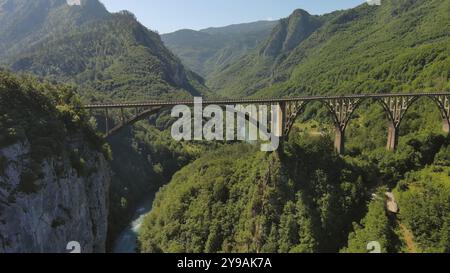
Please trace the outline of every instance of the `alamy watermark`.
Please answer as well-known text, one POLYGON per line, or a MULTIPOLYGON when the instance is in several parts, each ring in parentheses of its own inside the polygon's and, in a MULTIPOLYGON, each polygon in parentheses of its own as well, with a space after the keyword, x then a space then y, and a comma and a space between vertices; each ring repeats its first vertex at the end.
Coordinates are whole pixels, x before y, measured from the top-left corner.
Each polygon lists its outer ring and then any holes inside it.
POLYGON ((67 4, 71 6, 80 6, 82 5, 81 0, 67 0, 67 4))
POLYGON ((377 241, 372 241, 367 244, 367 251, 368 249, 369 253, 373 253, 378 254, 382 253, 382 249, 381 244, 377 241))
POLYGON ((173 124, 171 132, 173 139, 179 141, 183 140, 188 141, 214 141, 261 141, 261 151, 271 152, 278 149, 281 137, 283 133, 282 123, 283 114, 279 105, 272 105, 269 107, 266 105, 235 105, 227 105, 224 112, 223 107, 216 105, 209 105, 204 108, 202 98, 194 98, 193 114, 190 107, 186 105, 177 105, 172 109, 171 116, 179 119, 173 124))
POLYGON ((81 244, 77 241, 72 241, 68 243, 66 247, 66 250, 70 252, 68 253, 73 253, 77 254, 81 253, 81 244))
POLYGON ((371 5, 372 6, 380 6, 381 4, 381 0, 367 0, 367 4, 371 5))

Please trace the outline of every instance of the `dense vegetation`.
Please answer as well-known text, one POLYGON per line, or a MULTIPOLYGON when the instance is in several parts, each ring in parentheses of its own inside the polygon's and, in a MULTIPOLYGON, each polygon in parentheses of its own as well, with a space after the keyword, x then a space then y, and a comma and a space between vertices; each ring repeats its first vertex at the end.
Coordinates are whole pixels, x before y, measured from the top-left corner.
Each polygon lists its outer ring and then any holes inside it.
MULTIPOLYGON (((410 230, 413 236, 412 241, 412 249, 418 252, 433 253, 450 253, 450 232, 449 228, 450 222, 450 173, 448 157, 449 153, 449 146, 442 148, 441 152, 437 155, 435 164, 418 172, 414 172, 406 176, 405 180, 401 181, 396 189, 399 204, 402 208, 399 217, 405 228, 410 230), (444 161, 442 156, 447 157, 444 161)), ((405 242, 405 247, 408 251, 408 242, 405 242)))
MULTIPOLYGON (((73 139, 85 139, 89 143, 90 148, 104 153, 106 157, 110 157, 109 148, 89 125, 87 116, 79 108, 79 98, 69 86, 56 86, 44 81, 40 81, 30 76, 16 76, 0 69, 0 149, 18 143, 25 143, 30 145, 31 158, 30 173, 24 176, 32 180, 37 178, 42 160, 68 153, 70 154, 73 167, 82 174, 84 170, 83 159, 73 151, 68 148, 68 140, 73 139)), ((0 158, 0 172, 1 174, 6 163, 0 158)))
POLYGON ((142 251, 150 252, 333 252, 341 250, 345 252, 368 252, 367 244, 375 240, 381 244, 383 252, 448 252, 448 223, 450 199, 448 168, 439 166, 448 165, 448 139, 438 135, 432 135, 425 138, 408 135, 397 152, 374 150, 363 155, 340 157, 334 154, 330 137, 298 132, 292 133, 282 155, 260 153, 254 147, 243 144, 231 145, 206 154, 177 173, 169 184, 158 193, 152 212, 145 218, 140 237, 142 251), (393 188, 401 210, 399 216, 387 211, 385 193, 393 188))
POLYGON ((380 242, 383 252, 448 253, 450 244, 450 232, 448 227, 450 223, 450 177, 448 159, 442 159, 443 154, 445 158, 448 154, 448 144, 442 146, 440 152, 436 155, 435 162, 419 171, 406 173, 405 178, 398 183, 394 190, 400 209, 398 216, 387 213, 385 208, 384 191, 380 191, 375 198, 369 205, 367 214, 360 224, 355 224, 354 232, 349 235, 348 248, 343 249, 343 252, 367 252, 367 242, 375 241, 380 242))
POLYGON ((253 147, 243 144, 226 147, 204 156, 175 175, 173 180, 158 193, 152 212, 145 220, 143 229, 140 237, 142 250, 148 252, 301 252, 336 251, 344 243, 352 221, 357 219, 363 211, 358 210, 364 202, 371 175, 363 175, 362 166, 344 161, 333 152, 330 142, 325 139, 314 139, 306 141, 301 137, 289 142, 286 158, 279 158, 277 154, 267 154, 256 151, 253 147), (300 160, 304 158, 312 159, 308 161, 300 160))

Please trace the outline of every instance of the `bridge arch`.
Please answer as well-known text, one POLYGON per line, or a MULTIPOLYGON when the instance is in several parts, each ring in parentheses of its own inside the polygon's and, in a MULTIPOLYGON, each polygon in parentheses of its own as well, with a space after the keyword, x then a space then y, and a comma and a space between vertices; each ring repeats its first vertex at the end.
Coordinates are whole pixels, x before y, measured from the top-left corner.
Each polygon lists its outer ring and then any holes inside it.
MULTIPOLYGON (((319 99, 317 101, 326 107, 332 118, 335 128, 335 148, 337 152, 341 154, 344 153, 345 147, 345 131, 355 111, 364 100, 361 98, 343 98, 319 99)), ((287 103, 282 106, 283 112, 286 117, 285 120, 285 129, 284 134, 287 139, 297 118, 305 109, 308 104, 313 101, 309 100, 305 100, 303 101, 291 102, 287 103)))
POLYGON ((446 96, 442 95, 443 96, 429 96, 430 99, 435 102, 440 111, 443 123, 443 130, 446 134, 450 134, 450 96, 446 96))
MULTIPOLYGON (((126 127, 134 124, 139 121, 144 119, 152 115, 159 113, 164 107, 162 105, 157 107, 144 108, 138 107, 134 107, 134 114, 130 117, 125 113, 124 108, 112 108, 113 109, 120 110, 120 114, 118 116, 118 122, 114 123, 113 115, 112 117, 111 113, 111 108, 103 108, 104 118, 104 138, 108 140, 108 139, 117 134, 126 127)), ((92 109, 89 109, 92 116, 92 109)))
POLYGON ((298 102, 293 103, 289 103, 285 106, 285 111, 281 110, 284 112, 285 118, 284 117, 286 124, 285 123, 284 135, 287 139, 298 117, 302 114, 309 103, 311 101, 300 101, 298 102))
POLYGON ((403 96, 380 98, 375 99, 381 103, 388 117, 388 122, 389 130, 388 135, 387 150, 394 150, 397 148, 399 136, 399 132, 401 124, 411 107, 421 99, 430 99, 437 106, 442 118, 443 127, 443 131, 448 134, 450 130, 450 117, 449 96, 441 95, 443 96, 435 96, 431 94, 427 96, 403 96))
POLYGON ((415 97, 397 96, 395 97, 376 98, 375 100, 380 103, 384 110, 386 114, 388 121, 388 137, 386 146, 387 150, 394 150, 398 147, 399 133, 400 126, 406 114, 412 105, 419 97, 415 97))

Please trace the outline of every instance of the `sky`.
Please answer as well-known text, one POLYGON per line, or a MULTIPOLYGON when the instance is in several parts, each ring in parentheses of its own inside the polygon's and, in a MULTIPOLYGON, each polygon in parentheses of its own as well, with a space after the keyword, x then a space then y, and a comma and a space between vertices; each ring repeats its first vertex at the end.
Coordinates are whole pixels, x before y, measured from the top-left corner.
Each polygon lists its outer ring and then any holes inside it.
POLYGON ((151 30, 157 31, 161 34, 172 32, 181 29, 191 29, 198 30, 210 27, 217 27, 240 23, 252 22, 260 20, 277 20, 289 16, 296 8, 302 8, 312 14, 324 14, 335 10, 351 8, 365 2, 364 0, 101 0, 106 7, 111 12, 116 12, 122 10, 128 10, 135 14, 139 21, 151 30))

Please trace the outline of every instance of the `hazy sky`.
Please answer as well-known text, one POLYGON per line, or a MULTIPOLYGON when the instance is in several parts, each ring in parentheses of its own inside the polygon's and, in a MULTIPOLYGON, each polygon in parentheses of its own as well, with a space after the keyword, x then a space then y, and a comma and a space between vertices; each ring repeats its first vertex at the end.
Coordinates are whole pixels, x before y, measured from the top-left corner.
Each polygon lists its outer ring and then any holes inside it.
POLYGON ((137 16, 138 20, 149 28, 157 31, 162 34, 185 28, 193 29, 197 30, 209 27, 220 26, 262 20, 275 20, 286 17, 294 10, 298 8, 302 8, 313 14, 321 14, 340 9, 352 8, 366 1, 362 0, 101 0, 105 5, 109 11, 114 12, 125 9, 131 11, 137 16))

